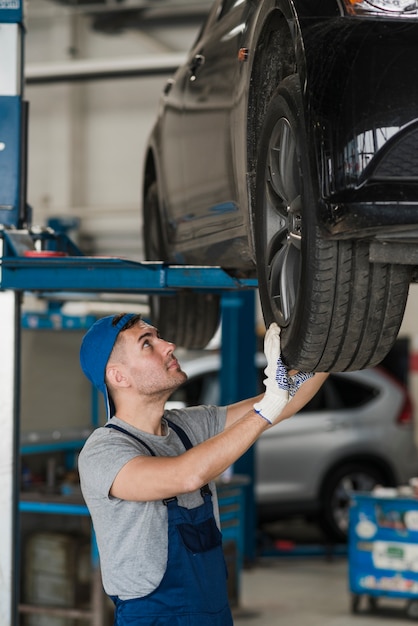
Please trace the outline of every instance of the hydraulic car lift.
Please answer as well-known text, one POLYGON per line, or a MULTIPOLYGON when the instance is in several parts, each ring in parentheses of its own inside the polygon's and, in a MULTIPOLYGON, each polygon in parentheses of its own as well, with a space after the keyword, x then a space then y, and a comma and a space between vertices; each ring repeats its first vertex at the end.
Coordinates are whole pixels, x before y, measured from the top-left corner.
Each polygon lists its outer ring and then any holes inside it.
MULTIPOLYGON (((47 294, 59 292, 64 300, 72 293, 90 295, 98 292, 152 294, 169 295, 181 289, 204 290, 222 294, 222 404, 233 402, 255 391, 254 361, 255 345, 254 280, 237 280, 219 268, 167 266, 162 263, 140 263, 114 258, 84 257, 66 236, 48 229, 31 229, 26 197, 26 164, 27 106, 23 99, 23 52, 24 30, 22 0, 0 0, 0 56, 2 63, 0 70, 0 341, 2 356, 0 363, 0 378, 2 386, 0 397, 0 626, 14 626, 18 624, 19 496, 20 474, 19 405, 21 298, 25 291, 47 294)), ((254 512, 250 489, 246 504, 246 552, 250 559, 253 554, 251 519, 254 512)), ((244 465, 235 464, 236 471, 252 475, 252 457, 247 455, 244 465)))
MULTIPOLYGON (((21 294, 26 291, 45 293, 68 292, 86 293, 86 299, 95 292, 117 293, 160 294, 174 293, 176 289, 208 290, 222 294, 222 343, 221 404, 228 404, 251 394, 255 383, 254 368, 255 340, 254 327, 255 323, 253 281, 234 281, 220 268, 172 267, 157 263, 137 263, 115 259, 98 259, 85 257, 41 256, 10 256, 10 240, 17 235, 20 239, 21 233, 4 230, 1 239, 3 253, 0 258, 0 344, 2 348, 0 371, 2 390, 0 405, 0 423, 2 436, 0 440, 0 534, 2 538, 0 552, 0 625, 17 625, 18 550, 19 474, 19 401, 20 346, 21 294)), ((246 503, 246 554, 250 559, 253 555, 254 504, 251 488, 246 503)), ((252 476, 252 455, 235 464, 235 472, 252 476)), ((31 510, 26 503, 24 510, 31 510)))
MULTIPOLYGON (((254 357, 255 347, 254 281, 238 281, 233 279, 220 268, 165 266, 161 263, 137 263, 115 258, 108 259, 66 255, 65 249, 35 250, 36 240, 29 230, 4 230, 0 238, 0 339, 2 350, 0 373, 3 388, 0 403, 0 423, 2 436, 0 440, 0 508, 2 512, 0 519, 0 532, 2 539, 0 550, 0 625, 17 624, 18 549, 19 471, 19 414, 18 405, 19 391, 20 299, 24 291, 43 293, 66 292, 68 299, 71 292, 85 293, 87 301, 94 292, 118 293, 159 294, 163 296, 180 289, 203 290, 222 294, 222 343, 221 404, 229 404, 255 392, 254 357)), ((246 556, 253 557, 254 502, 251 488, 246 501, 246 556)), ((235 472, 253 476, 253 460, 251 454, 235 465, 235 472)), ((62 243, 62 237, 55 239, 51 232, 48 238, 62 243)), ((58 512, 59 507, 52 507, 50 512, 58 512)), ((23 510, 31 510, 26 503, 23 510)))

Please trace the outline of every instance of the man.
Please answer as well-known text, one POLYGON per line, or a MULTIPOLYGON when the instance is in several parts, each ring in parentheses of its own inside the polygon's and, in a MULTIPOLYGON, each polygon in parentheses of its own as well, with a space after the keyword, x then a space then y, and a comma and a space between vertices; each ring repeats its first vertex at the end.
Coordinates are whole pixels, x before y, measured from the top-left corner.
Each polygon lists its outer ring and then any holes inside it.
POLYGON ((91 515, 97 538, 104 589, 116 604, 115 625, 228 626, 232 624, 227 594, 225 562, 223 556, 214 479, 235 462, 266 429, 297 412, 317 391, 325 379, 325 374, 289 374, 280 358, 279 328, 273 324, 266 333, 265 346, 267 362, 264 394, 226 407, 197 407, 164 411, 165 403, 173 392, 187 379, 174 355, 175 345, 161 338, 156 329, 134 314, 99 319, 83 338, 80 356, 83 371, 104 395, 109 420, 105 427, 95 429, 78 457, 82 491, 91 515))

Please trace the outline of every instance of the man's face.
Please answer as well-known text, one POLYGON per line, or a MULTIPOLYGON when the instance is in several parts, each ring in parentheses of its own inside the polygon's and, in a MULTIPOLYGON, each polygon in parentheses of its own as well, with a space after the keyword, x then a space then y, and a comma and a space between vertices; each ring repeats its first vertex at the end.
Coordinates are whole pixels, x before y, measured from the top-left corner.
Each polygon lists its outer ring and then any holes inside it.
POLYGON ((175 345, 160 338, 157 330, 141 320, 133 327, 121 332, 113 359, 119 361, 130 381, 139 392, 145 395, 150 395, 161 393, 171 392, 178 388, 187 378, 174 355, 175 345))

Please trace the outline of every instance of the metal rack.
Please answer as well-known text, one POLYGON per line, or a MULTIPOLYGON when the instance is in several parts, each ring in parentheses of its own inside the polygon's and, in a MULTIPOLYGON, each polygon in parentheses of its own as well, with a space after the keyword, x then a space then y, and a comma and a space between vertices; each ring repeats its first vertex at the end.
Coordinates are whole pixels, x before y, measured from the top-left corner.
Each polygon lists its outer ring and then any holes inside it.
MULTIPOLYGON (((0 552, 0 571, 8 583, 1 588, 3 613, 8 607, 8 614, 0 615, 0 624, 18 624, 18 606, 17 521, 19 512, 34 512, 87 515, 85 508, 66 503, 42 502, 18 502, 18 459, 20 454, 17 399, 19 395, 19 349, 21 320, 20 299, 24 291, 46 294, 57 292, 69 299, 72 293, 92 294, 104 291, 108 293, 171 294, 181 289, 222 293, 222 335, 221 404, 227 404, 250 395, 255 384, 254 369, 255 335, 254 289, 257 284, 255 280, 238 280, 217 267, 168 266, 162 263, 139 263, 117 258, 98 258, 81 256, 69 239, 50 230, 41 234, 25 229, 4 229, 0 238, 0 340, 4 347, 3 362, 8 364, 8 372, 4 371, 4 385, 0 423, 4 436, 0 441, 0 455, 7 470, 0 474, 3 517, 6 521, 2 527, 3 546, 12 547, 9 552, 0 552)), ((246 527, 244 543, 245 554, 249 558, 253 557, 254 499, 251 481, 246 489, 245 512, 246 527)), ((101 624, 102 616, 99 600, 101 594, 97 552, 93 541, 93 580, 92 609, 81 616, 91 618, 93 624, 101 624)), ((253 476, 253 458, 251 453, 236 464, 235 472, 253 476)), ((30 613, 31 607, 20 607, 30 613)))

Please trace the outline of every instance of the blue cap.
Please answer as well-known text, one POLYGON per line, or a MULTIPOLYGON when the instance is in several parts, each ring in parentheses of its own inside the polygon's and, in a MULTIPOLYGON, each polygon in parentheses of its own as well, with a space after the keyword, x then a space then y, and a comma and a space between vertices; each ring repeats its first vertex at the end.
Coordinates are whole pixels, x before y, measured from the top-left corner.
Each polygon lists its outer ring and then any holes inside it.
POLYGON ((80 351, 80 361, 82 370, 87 377, 104 396, 107 418, 109 419, 113 416, 115 409, 114 405, 109 395, 107 387, 105 383, 105 374, 108 361, 119 333, 126 324, 135 314, 125 314, 114 324, 115 315, 108 316, 100 319, 93 324, 83 338, 80 351))

